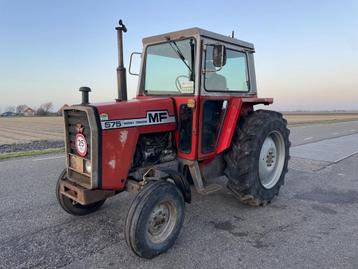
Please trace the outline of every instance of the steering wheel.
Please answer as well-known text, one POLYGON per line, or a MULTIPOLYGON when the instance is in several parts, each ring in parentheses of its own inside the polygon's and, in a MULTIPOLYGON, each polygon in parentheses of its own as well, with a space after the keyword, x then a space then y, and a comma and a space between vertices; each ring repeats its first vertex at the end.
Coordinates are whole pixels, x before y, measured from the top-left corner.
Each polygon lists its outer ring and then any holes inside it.
POLYGON ((181 93, 182 91, 182 89, 180 81, 181 78, 186 78, 189 82, 189 76, 184 75, 180 75, 176 77, 175 81, 175 85, 178 91, 179 90, 181 93))

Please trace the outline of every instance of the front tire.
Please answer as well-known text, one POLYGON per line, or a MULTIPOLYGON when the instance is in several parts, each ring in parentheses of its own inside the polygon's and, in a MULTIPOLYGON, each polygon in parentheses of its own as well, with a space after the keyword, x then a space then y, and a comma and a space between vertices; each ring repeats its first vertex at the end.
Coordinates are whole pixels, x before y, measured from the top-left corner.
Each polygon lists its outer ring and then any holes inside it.
POLYGON ((183 196, 181 192, 174 184, 164 181, 156 181, 148 184, 139 192, 133 201, 128 212, 125 225, 125 236, 127 244, 133 251, 137 255, 141 257, 150 259, 168 250, 175 242, 180 232, 183 223, 185 206, 183 196))
POLYGON ((227 166, 225 173, 229 180, 227 186, 239 199, 242 203, 254 206, 266 205, 271 202, 274 197, 279 193, 280 188, 284 183, 284 178, 287 171, 289 156, 289 131, 287 127, 287 121, 283 118, 281 113, 264 110, 258 110, 249 114, 240 120, 235 132, 230 150, 225 155, 227 166))
POLYGON ((96 211, 104 204, 105 200, 106 199, 90 204, 86 205, 82 205, 76 202, 60 193, 60 184, 61 180, 63 180, 67 178, 67 171, 65 168, 61 173, 58 179, 56 186, 56 196, 59 203, 63 210, 70 214, 79 216, 84 215, 86 215, 92 213, 96 211))

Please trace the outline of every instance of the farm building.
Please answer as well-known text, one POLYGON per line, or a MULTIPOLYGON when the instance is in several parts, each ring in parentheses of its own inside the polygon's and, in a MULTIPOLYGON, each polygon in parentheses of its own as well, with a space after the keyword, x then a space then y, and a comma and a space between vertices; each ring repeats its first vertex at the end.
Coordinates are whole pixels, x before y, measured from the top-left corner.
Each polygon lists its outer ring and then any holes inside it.
POLYGON ((61 116, 62 114, 63 116, 63 112, 65 108, 69 107, 69 105, 68 104, 64 104, 58 111, 57 114, 61 116))
POLYGON ((28 107, 23 111, 23 115, 26 116, 34 116, 35 114, 35 110, 31 109, 33 108, 28 107))

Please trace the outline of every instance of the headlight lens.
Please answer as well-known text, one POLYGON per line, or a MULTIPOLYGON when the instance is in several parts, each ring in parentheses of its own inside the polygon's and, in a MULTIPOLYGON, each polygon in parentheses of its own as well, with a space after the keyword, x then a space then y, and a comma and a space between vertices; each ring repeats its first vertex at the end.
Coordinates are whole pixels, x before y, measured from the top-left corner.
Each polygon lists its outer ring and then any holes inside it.
POLYGON ((91 161, 87 160, 85 160, 85 173, 90 174, 91 174, 92 170, 91 161))

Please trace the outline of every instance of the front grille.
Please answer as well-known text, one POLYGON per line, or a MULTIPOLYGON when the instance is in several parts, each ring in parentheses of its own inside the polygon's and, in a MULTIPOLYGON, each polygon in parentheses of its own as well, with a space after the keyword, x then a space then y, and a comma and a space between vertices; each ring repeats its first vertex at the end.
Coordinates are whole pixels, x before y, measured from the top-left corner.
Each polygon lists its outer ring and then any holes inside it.
POLYGON ((66 150, 68 179, 77 184, 88 189, 95 189, 99 187, 99 178, 98 173, 99 169, 98 162, 98 126, 93 107, 81 106, 73 106, 64 110, 64 115, 66 135, 66 150), (78 133, 78 123, 82 129, 82 131, 87 143, 87 152, 85 156, 81 156, 77 153, 76 144, 76 136, 78 133), (85 164, 90 162, 92 172, 87 172, 85 164))
POLYGON ((68 153, 70 153, 78 156, 78 153, 77 153, 75 141, 77 132, 76 127, 77 124, 81 124, 83 128, 83 135, 85 136, 87 143, 87 153, 85 157, 85 158, 90 160, 91 152, 91 133, 89 123, 86 112, 85 111, 73 110, 67 110, 66 113, 68 126, 67 130, 68 130, 67 136, 68 134, 68 153))

